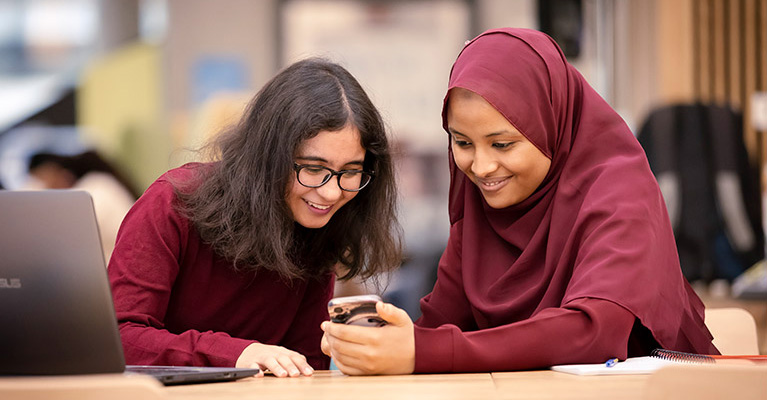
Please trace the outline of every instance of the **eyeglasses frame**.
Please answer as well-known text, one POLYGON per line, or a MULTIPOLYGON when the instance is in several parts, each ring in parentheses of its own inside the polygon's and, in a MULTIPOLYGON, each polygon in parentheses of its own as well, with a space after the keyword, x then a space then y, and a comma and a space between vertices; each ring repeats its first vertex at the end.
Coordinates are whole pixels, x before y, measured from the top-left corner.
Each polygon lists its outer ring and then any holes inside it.
POLYGON ((296 179, 300 185, 310 188, 318 188, 323 186, 329 182, 334 176, 337 178, 337 182, 339 189, 349 192, 358 192, 368 186, 375 176, 374 171, 367 171, 359 169, 351 170, 343 170, 337 171, 325 166, 313 164, 299 164, 294 162, 294 170, 296 174, 296 179), (300 181, 299 176, 301 170, 308 167, 324 169, 331 173, 318 185, 307 185, 300 181), (370 178, 363 186, 355 190, 346 189, 341 186, 340 179, 342 175, 349 172, 358 172, 368 175, 370 178))

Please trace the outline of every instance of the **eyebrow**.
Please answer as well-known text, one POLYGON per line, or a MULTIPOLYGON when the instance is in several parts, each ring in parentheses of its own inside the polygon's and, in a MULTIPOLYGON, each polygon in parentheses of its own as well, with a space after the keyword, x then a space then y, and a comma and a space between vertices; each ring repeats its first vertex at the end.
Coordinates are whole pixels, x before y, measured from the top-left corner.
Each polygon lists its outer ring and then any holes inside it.
MULTIPOLYGON (((297 159, 307 161, 314 161, 329 164, 329 161, 321 157, 315 156, 297 156, 297 159)), ((343 164, 344 165, 360 165, 360 166, 364 165, 364 160, 353 160, 355 161, 350 161, 343 164)))
MULTIPOLYGON (((484 137, 488 138, 498 136, 505 134, 507 134, 513 136, 525 136, 520 133, 506 130, 504 130, 497 132, 493 132, 486 135, 484 137)), ((448 127, 448 131, 449 130, 451 134, 467 137, 468 136, 452 128, 448 127)))

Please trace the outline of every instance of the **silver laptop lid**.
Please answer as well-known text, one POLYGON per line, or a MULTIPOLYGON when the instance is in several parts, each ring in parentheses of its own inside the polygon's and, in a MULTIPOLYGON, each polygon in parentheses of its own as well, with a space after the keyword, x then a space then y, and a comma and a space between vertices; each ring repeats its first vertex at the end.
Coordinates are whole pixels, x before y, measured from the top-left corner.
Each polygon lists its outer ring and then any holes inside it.
POLYGON ((125 364, 91 196, 83 191, 61 190, 41 191, 0 191, 0 375, 53 374, 75 374, 123 372, 125 364))

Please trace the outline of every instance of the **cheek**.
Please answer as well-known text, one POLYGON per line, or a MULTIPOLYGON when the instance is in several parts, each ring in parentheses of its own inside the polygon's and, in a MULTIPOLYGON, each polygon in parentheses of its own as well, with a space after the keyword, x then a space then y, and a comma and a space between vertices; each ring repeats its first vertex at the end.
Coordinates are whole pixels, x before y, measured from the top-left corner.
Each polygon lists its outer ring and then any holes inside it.
POLYGON ((527 159, 525 163, 527 172, 526 176, 529 176, 530 184, 536 188, 542 183, 549 171, 551 160, 539 153, 537 154, 531 154, 527 159))
POLYGON ((299 201, 302 196, 310 189, 305 187, 301 185, 294 179, 292 184, 288 188, 286 195, 286 200, 288 204, 292 206, 295 201, 299 201))
POLYGON ((550 169, 551 164, 551 160, 547 158, 543 157, 545 158, 541 161, 539 172, 539 176, 541 183, 546 177, 550 169))
POLYGON ((469 170, 473 161, 471 154, 467 151, 454 146, 452 147, 453 153, 453 159, 457 167, 462 171, 468 175, 467 171, 469 170))

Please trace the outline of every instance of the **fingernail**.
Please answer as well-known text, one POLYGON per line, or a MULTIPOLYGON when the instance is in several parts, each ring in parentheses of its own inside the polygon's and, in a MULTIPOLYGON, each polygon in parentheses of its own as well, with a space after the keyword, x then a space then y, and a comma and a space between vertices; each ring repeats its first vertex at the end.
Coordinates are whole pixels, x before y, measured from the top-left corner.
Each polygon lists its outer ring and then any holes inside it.
POLYGON ((321 329, 324 331, 326 327, 327 322, 322 322, 321 325, 321 329))
POLYGON ((313 372, 313 368, 309 367, 306 367, 304 370, 304 374, 307 375, 311 375, 313 372))
POLYGON ((300 374, 299 370, 297 369, 291 369, 290 371, 290 375, 292 376, 296 376, 300 374))

